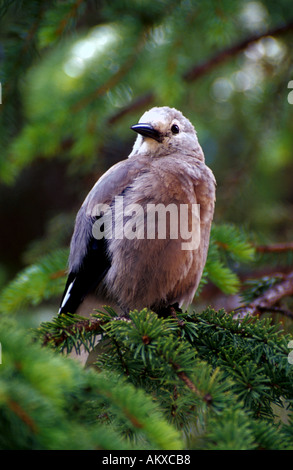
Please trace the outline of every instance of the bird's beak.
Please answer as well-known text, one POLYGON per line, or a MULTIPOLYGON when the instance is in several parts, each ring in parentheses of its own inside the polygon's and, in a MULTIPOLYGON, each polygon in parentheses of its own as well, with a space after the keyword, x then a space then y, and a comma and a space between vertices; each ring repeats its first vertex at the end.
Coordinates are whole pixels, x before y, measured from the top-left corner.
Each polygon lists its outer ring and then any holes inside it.
POLYGON ((145 123, 138 123, 140 124, 133 125, 131 128, 131 129, 145 137, 148 137, 160 142, 162 141, 162 137, 160 133, 149 124, 145 123))

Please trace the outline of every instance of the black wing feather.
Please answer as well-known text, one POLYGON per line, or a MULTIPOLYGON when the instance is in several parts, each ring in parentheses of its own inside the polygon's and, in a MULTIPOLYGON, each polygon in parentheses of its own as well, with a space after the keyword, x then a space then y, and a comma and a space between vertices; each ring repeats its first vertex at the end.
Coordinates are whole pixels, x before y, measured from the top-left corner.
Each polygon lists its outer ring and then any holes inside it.
POLYGON ((106 274, 110 267, 110 261, 107 252, 107 240, 104 238, 97 240, 93 237, 89 240, 88 245, 87 252, 77 272, 73 271, 69 273, 61 303, 59 313, 75 313, 80 304, 88 293, 96 289, 106 274), (70 285, 71 286, 70 293, 69 291, 70 285))

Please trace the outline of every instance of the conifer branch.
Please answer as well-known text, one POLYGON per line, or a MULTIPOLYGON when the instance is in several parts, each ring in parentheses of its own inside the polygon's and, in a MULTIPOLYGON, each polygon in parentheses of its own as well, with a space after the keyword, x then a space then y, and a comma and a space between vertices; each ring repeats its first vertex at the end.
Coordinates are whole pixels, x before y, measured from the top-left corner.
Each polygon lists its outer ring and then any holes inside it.
MULTIPOLYGON (((269 36, 277 36, 293 30, 293 22, 289 22, 289 23, 269 30, 265 32, 249 37, 240 42, 221 51, 211 58, 201 63, 196 65, 182 75, 183 80, 188 82, 193 81, 210 72, 214 68, 222 63, 235 56, 247 48, 252 43, 269 36)), ((141 95, 134 101, 120 111, 108 121, 112 124, 122 118, 127 114, 140 108, 140 102, 143 108, 146 99, 147 104, 151 104, 155 99, 155 95, 151 92, 146 95, 141 95)))
POLYGON ((211 404, 212 400, 212 398, 210 394, 205 394, 204 396, 187 375, 184 371, 181 370, 181 366, 180 365, 176 363, 172 363, 172 366, 176 372, 177 376, 183 381, 192 392, 200 398, 202 398, 207 404, 211 404))
POLYGON ((271 287, 265 291, 265 293, 255 299, 246 306, 235 309, 233 317, 235 319, 243 319, 246 315, 252 316, 256 316, 264 309, 268 310, 284 297, 288 296, 293 295, 293 271, 271 287))
POLYGON ((88 333, 91 337, 102 332, 101 327, 109 321, 98 318, 89 318, 89 319, 81 317, 68 315, 61 315, 57 318, 53 322, 49 322, 46 326, 46 331, 44 331, 44 324, 41 324, 38 330, 43 339, 42 342, 43 346, 50 344, 57 348, 66 343, 69 338, 76 337, 78 340, 81 336, 85 337, 88 333), (65 323, 61 322, 65 319, 65 323))
POLYGON ((219 52, 215 55, 209 59, 201 63, 196 65, 190 69, 184 74, 183 78, 188 82, 193 81, 208 73, 217 66, 223 63, 229 59, 235 56, 246 49, 249 45, 263 38, 270 36, 275 36, 280 35, 293 30, 293 21, 291 21, 284 25, 279 26, 258 34, 253 35, 219 52))
POLYGON ((260 253, 276 253, 285 252, 293 250, 293 242, 284 242, 282 243, 277 243, 266 245, 259 245, 255 246, 256 251, 260 253))
POLYGON ((21 405, 14 400, 9 399, 7 402, 7 405, 17 417, 29 427, 31 431, 35 434, 39 431, 38 430, 36 423, 34 421, 23 408, 21 405))
POLYGON ((280 313, 283 315, 293 319, 293 312, 289 310, 278 307, 273 306, 269 307, 258 306, 258 308, 260 311, 261 312, 265 312, 267 311, 273 313, 280 313))
POLYGON ((0 300, 0 312, 13 312, 22 311, 29 305, 37 305, 41 302, 57 295, 61 295, 64 288, 63 276, 65 272, 63 267, 66 266, 69 251, 58 249, 41 258, 38 262, 27 267, 20 271, 14 279, 1 291, 0 300))
POLYGON ((76 0, 76 2, 71 6, 69 11, 66 16, 62 19, 56 30, 56 34, 59 36, 61 36, 66 28, 66 25, 67 27, 69 21, 76 17, 77 17, 77 13, 79 8, 82 3, 83 0, 76 0))

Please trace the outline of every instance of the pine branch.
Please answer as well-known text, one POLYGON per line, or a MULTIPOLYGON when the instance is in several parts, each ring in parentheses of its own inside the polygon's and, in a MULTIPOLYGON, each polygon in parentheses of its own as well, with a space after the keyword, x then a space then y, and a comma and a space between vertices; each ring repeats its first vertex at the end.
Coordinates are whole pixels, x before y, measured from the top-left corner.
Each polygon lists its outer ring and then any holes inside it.
POLYGON ((127 382, 113 371, 106 376, 103 372, 97 374, 93 369, 83 370, 78 362, 69 360, 39 345, 23 330, 11 323, 8 327, 1 322, 0 327, 0 336, 5 356, 1 369, 0 386, 1 391, 0 408, 0 449, 89 449, 130 450, 134 448, 161 449, 183 449, 182 435, 166 419, 156 403, 144 390, 135 388, 132 384, 127 382))
MULTIPOLYGON (((174 429, 184 430, 189 448, 197 448, 198 444, 192 430, 192 422, 203 422, 199 448, 207 448, 274 448, 276 436, 281 449, 287 448, 289 439, 283 426, 277 432, 273 432, 274 411, 270 408, 272 403, 281 404, 281 397, 289 401, 292 396, 292 370, 288 361, 288 339, 266 320, 245 319, 242 323, 223 312, 215 312, 210 309, 200 314, 187 315, 176 311, 171 317, 164 319, 149 311, 131 312, 127 321, 115 317, 114 312, 108 308, 107 313, 98 314, 96 319, 105 321, 102 328, 107 338, 107 349, 100 352, 98 362, 99 374, 91 367, 83 373, 76 361, 68 361, 35 343, 28 347, 28 337, 13 327, 7 335, 4 323, 0 324, 0 337, 6 354, 1 379, 2 399, 0 403, 0 412, 9 410, 8 421, 4 423, 7 432, 0 434, 0 449, 7 440, 19 449, 41 445, 47 430, 47 414, 54 418, 48 441, 51 446, 58 444, 58 448, 91 448, 95 445, 103 449, 128 449, 132 447, 168 449, 182 448, 181 435, 174 429), (79 436, 86 436, 80 443, 69 433, 72 426, 79 436), (262 419, 266 419, 266 429, 262 428, 262 419), (11 422, 17 427, 10 432, 11 422), (28 436, 22 444, 21 437, 28 436), (58 403, 62 408, 57 412, 58 403)), ((78 332, 69 326, 72 319, 61 316, 61 333, 65 328, 73 344, 78 334, 82 335, 87 323, 83 320, 78 332)))
POLYGON ((251 44, 263 38, 270 36, 277 36, 293 30, 293 21, 290 22, 284 25, 279 26, 258 34, 253 35, 219 52, 211 58, 201 63, 196 65, 186 72, 183 77, 187 82, 193 81, 205 75, 218 66, 233 57, 237 55, 244 50, 251 44))
POLYGON ((277 307, 270 307, 258 306, 259 311, 262 312, 279 313, 289 318, 293 319, 293 312, 289 310, 283 308, 277 307))
POLYGON ((257 245, 255 246, 255 250, 260 253, 278 253, 285 252, 293 250, 293 242, 284 242, 282 243, 277 243, 266 245, 257 245))
POLYGON ((104 320, 92 317, 88 319, 75 315, 63 314, 49 322, 41 324, 37 331, 39 336, 41 337, 43 346, 49 345, 62 351, 66 348, 69 353, 71 349, 68 340, 73 340, 75 349, 79 350, 81 345, 86 346, 89 342, 92 346, 97 335, 103 333, 102 326, 108 322, 108 318, 104 320))
POLYGON ((187 375, 184 371, 181 370, 181 366, 179 364, 175 363, 171 363, 178 376, 185 384, 197 397, 201 398, 208 404, 212 403, 212 398, 210 394, 206 393, 204 394, 197 388, 193 382, 187 375))
POLYGON ((235 310, 234 313, 233 318, 238 319, 243 319, 246 315, 253 316, 258 315, 261 311, 261 309, 268 309, 272 307, 284 297, 293 295, 293 271, 287 275, 281 280, 270 288, 262 295, 258 297, 246 306, 235 310))
MULTIPOLYGON (((293 30, 293 22, 289 22, 289 23, 272 29, 267 31, 247 38, 240 42, 221 51, 211 58, 201 63, 196 65, 182 75, 182 79, 188 82, 193 81, 209 73, 216 67, 243 51, 252 43, 269 36, 277 36, 293 30)), ((155 95, 151 92, 147 94, 147 100, 144 95, 138 96, 135 101, 131 103, 109 121, 111 124, 115 123, 129 113, 136 109, 136 103, 144 103, 145 99, 149 105, 155 100, 155 95)))
POLYGON ((10 410, 27 426, 29 427, 33 434, 35 434, 38 432, 38 428, 35 422, 29 415, 26 411, 18 402, 14 400, 8 399, 7 401, 7 405, 10 410))
POLYGON ((73 2, 72 3, 72 4, 68 6, 69 10, 66 14, 66 15, 62 20, 56 29, 56 32, 57 36, 61 36, 66 28, 69 22, 73 19, 77 17, 78 11, 79 8, 83 1, 84 0, 77 0, 73 2))
POLYGON ((35 306, 48 299, 61 294, 64 288, 64 281, 63 277, 65 273, 65 267, 67 263, 68 253, 67 249, 63 250, 59 249, 43 257, 38 262, 23 269, 2 291, 0 297, 0 312, 5 313, 12 312, 16 312, 24 309, 31 305, 35 306))
POLYGON ((236 294, 240 288, 240 280, 237 274, 233 268, 233 264, 238 263, 251 263, 254 259, 255 251, 249 240, 247 235, 239 228, 231 224, 213 224, 211 232, 209 248, 207 260, 204 270, 203 276, 198 293, 207 278, 223 292, 226 294, 236 294))

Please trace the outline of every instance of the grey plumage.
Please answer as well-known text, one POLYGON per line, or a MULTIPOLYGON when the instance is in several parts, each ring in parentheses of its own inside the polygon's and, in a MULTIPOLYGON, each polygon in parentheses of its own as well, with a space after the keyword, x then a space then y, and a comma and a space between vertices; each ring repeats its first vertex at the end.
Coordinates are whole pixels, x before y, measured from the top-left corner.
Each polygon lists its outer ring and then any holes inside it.
POLYGON ((110 168, 97 182, 86 198, 77 215, 70 251, 68 280, 61 303, 60 312, 80 313, 81 305, 87 309, 111 303, 124 313, 131 309, 148 307, 158 312, 173 304, 186 305, 191 303, 199 283, 206 260, 215 201, 215 179, 211 170, 205 165, 204 156, 192 124, 177 109, 166 107, 156 108, 146 112, 133 128, 138 134, 135 144, 129 157, 110 168), (186 241, 178 230, 178 238, 172 238, 171 227, 167 229, 166 238, 150 239, 146 237, 146 222, 150 204, 178 207, 183 204, 189 207, 198 204, 200 208, 200 234, 199 245, 191 249, 182 249, 182 243, 186 241), (140 222, 141 226, 137 225, 143 238, 128 238, 117 230, 118 224, 117 220, 124 220, 119 230, 124 229, 131 218, 130 213, 122 219, 114 203, 117 197, 123 198, 123 207, 127 207, 131 204, 137 204, 144 209, 144 215, 140 222), (112 227, 115 237, 98 239, 93 234, 93 229, 98 218, 96 212, 97 204, 107 204, 112 210, 112 227), (91 307, 87 307, 87 299, 91 299, 91 307))

